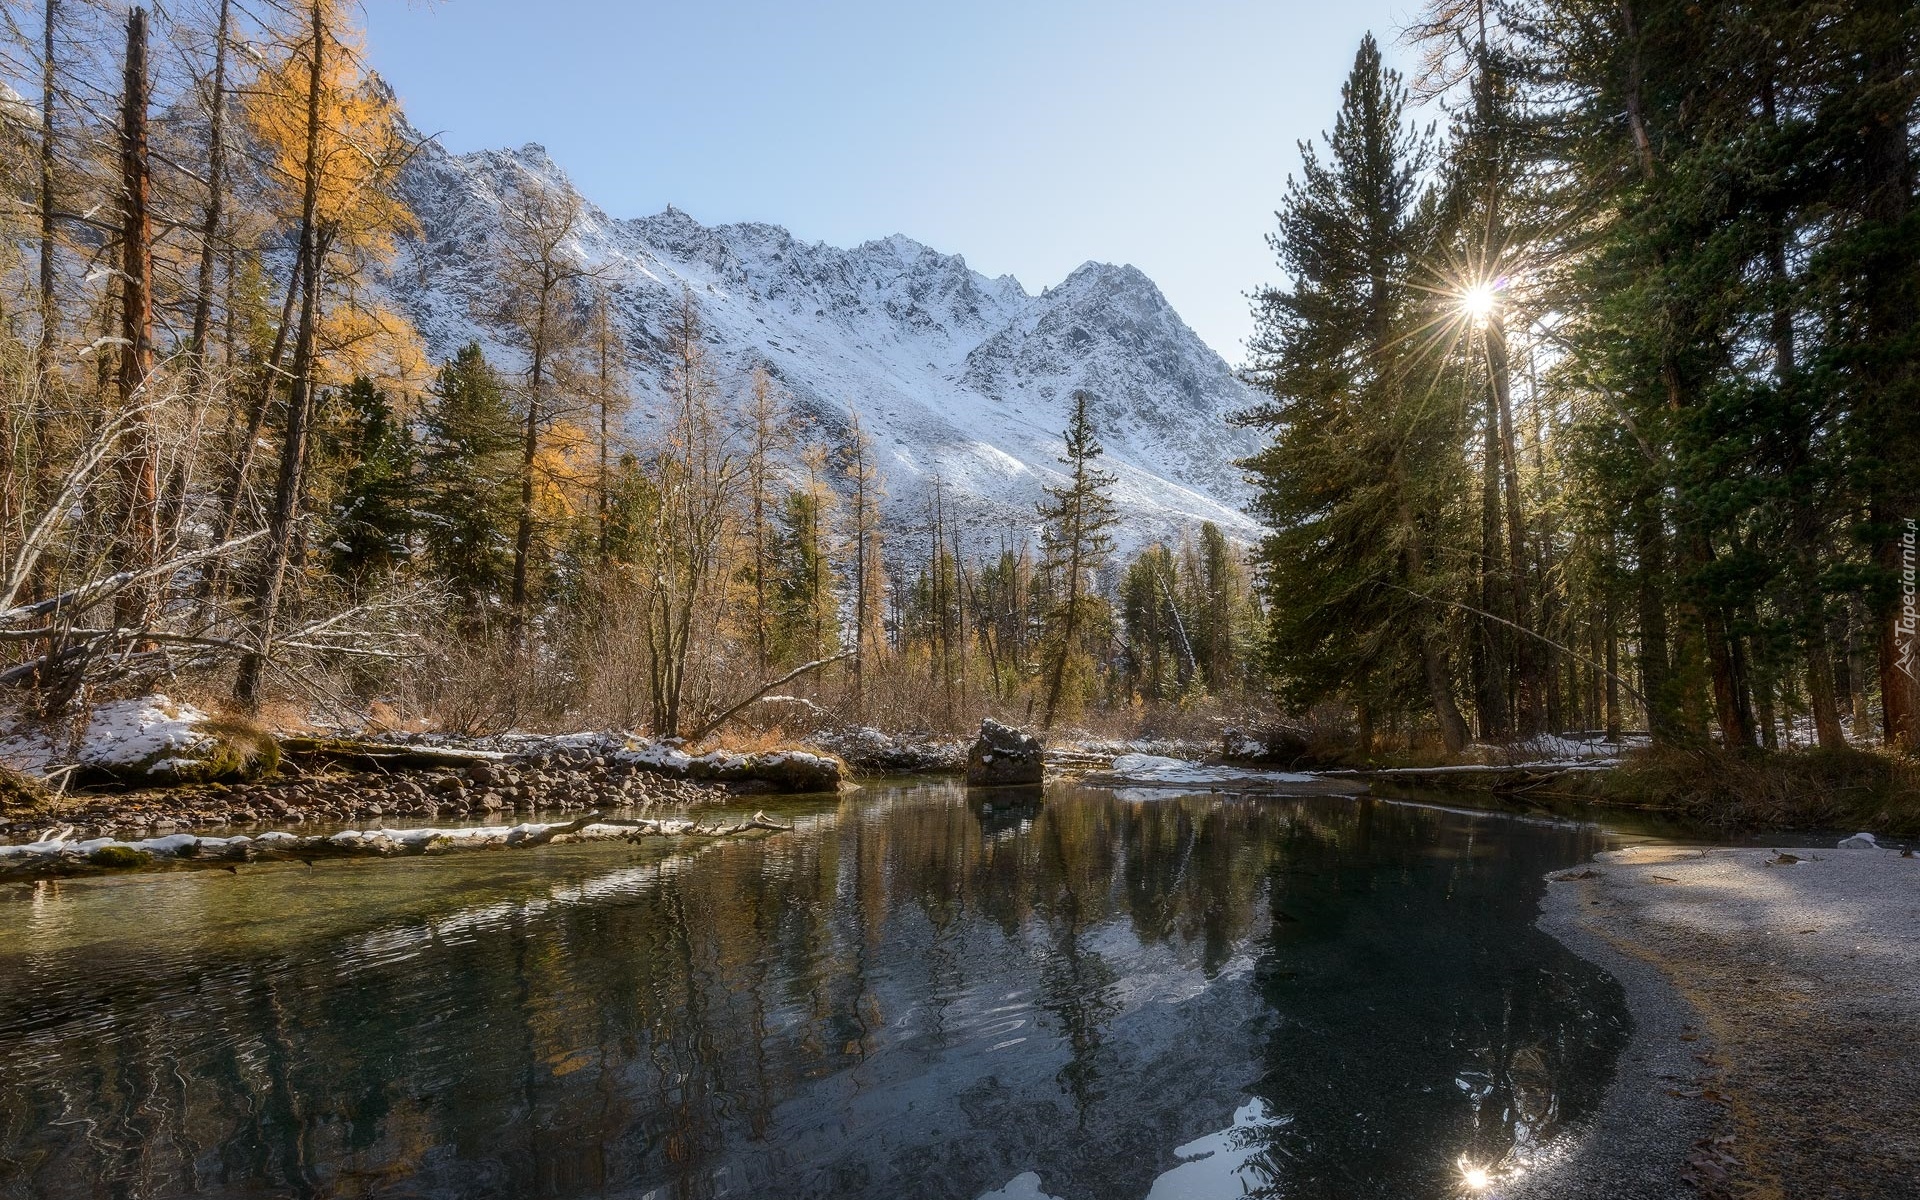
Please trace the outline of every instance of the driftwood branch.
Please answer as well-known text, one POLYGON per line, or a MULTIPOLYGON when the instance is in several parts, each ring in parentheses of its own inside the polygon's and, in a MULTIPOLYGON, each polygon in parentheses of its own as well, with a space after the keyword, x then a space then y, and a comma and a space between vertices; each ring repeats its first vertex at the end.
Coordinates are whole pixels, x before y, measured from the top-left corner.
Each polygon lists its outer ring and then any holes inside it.
POLYGON ((398 857, 500 848, 528 849, 556 842, 639 842, 658 837, 725 838, 760 832, 790 832, 794 827, 758 813, 732 825, 711 825, 689 820, 613 820, 593 813, 563 824, 434 829, 360 830, 302 836, 278 832, 255 836, 163 838, 132 842, 96 840, 75 842, 71 825, 53 827, 29 845, 0 847, 0 877, 113 872, 130 866, 223 868, 236 871, 239 864, 260 861, 299 861, 312 865, 315 860, 348 857, 398 857))
POLYGON ((804 675, 830 664, 851 657, 855 651, 850 648, 831 656, 806 663, 778 678, 764 684, 744 699, 711 718, 686 737, 688 741, 697 741, 713 732, 729 720, 770 692, 804 675))
POLYGON ((95 607, 135 584, 170 575, 198 562, 232 553, 263 537, 266 531, 262 530, 174 557, 167 562, 143 572, 125 571, 83 584, 60 595, 32 604, 12 608, 0 613, 0 629, 39 617, 65 612, 80 612, 95 607))
POLYGON ((290 736, 280 739, 283 755, 297 759, 375 769, 453 769, 501 762, 506 755, 495 751, 484 751, 416 744, 393 743, 353 739, 290 736))

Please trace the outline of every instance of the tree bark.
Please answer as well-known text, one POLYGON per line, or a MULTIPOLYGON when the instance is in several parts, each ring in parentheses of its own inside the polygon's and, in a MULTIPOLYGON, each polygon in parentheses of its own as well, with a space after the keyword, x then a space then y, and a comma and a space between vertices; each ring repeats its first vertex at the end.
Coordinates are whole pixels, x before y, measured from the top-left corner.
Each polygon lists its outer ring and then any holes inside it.
POLYGON ((269 517, 267 557, 255 586, 254 649, 242 657, 235 685, 235 700, 248 712, 258 711, 265 665, 271 653, 273 635, 296 529, 306 454, 322 262, 331 238, 318 228, 321 120, 324 50, 327 35, 321 2, 313 0, 309 8, 312 40, 308 83, 306 143, 303 165, 302 206, 297 242, 304 280, 285 426, 273 507, 269 517))
POLYGON ((1528 635, 1533 632, 1524 511, 1518 482, 1516 439, 1511 400, 1510 369, 1504 331, 1502 307, 1496 306, 1488 318, 1484 339, 1494 408, 1498 422, 1498 451, 1500 478, 1505 497, 1504 511, 1507 541, 1508 587, 1512 619, 1520 635, 1513 639, 1513 660, 1517 699, 1514 726, 1523 737, 1537 733, 1542 729, 1542 689, 1537 665, 1538 652, 1528 635))
POLYGON ((1873 448, 1884 460, 1869 482, 1871 523, 1877 534, 1872 556, 1893 587, 1877 613, 1879 674, 1885 744, 1920 753, 1920 634, 1908 603, 1916 550, 1915 520, 1920 518, 1920 482, 1915 479, 1914 463, 1920 460, 1920 407, 1911 342, 1920 319, 1920 285, 1913 237, 1903 231, 1911 216, 1915 178, 1911 144, 1913 105, 1911 51, 1903 35, 1903 0, 1879 0, 1861 5, 1853 19, 1866 27, 1865 82, 1875 95, 1902 98, 1869 115, 1861 148, 1862 213, 1879 237, 1862 274, 1868 338, 1873 350, 1867 372, 1867 424, 1878 444, 1873 448))
POLYGON ((1500 557, 1501 499, 1499 468, 1500 454, 1497 413, 1489 392, 1483 435, 1483 449, 1479 575, 1481 615, 1473 621, 1476 638, 1476 699, 1483 739, 1503 740, 1511 731, 1504 629, 1493 619, 1502 607, 1498 579, 1500 557))
POLYGON ((1657 494, 1649 490, 1637 500, 1634 526, 1639 636, 1639 660, 1650 735, 1656 745, 1671 745, 1685 740, 1685 723, 1678 713, 1672 692, 1669 633, 1662 579, 1667 568, 1666 539, 1657 494))
POLYGON ((38 275, 40 315, 40 341, 35 353, 40 405, 46 405, 53 375, 53 351, 59 328, 59 312, 55 284, 55 244, 56 230, 54 102, 58 84, 54 45, 58 11, 57 0, 45 0, 44 10, 41 113, 41 135, 39 149, 39 244, 38 275))
MULTIPOLYGON (((121 188, 121 338, 117 382, 122 411, 152 401, 146 390, 153 370, 151 216, 149 206, 148 131, 148 13, 136 6, 128 14, 120 128, 121 188)), ((130 431, 122 471, 126 507, 123 528, 122 564, 125 569, 144 571, 161 561, 157 438, 151 417, 142 416, 130 431)), ((158 587, 149 585, 129 590, 118 614, 122 624, 137 628, 149 627, 157 613, 158 587)))
POLYGON ((230 16, 230 0, 221 0, 217 21, 214 64, 210 83, 207 176, 208 195, 201 225, 191 340, 193 349, 196 393, 204 401, 211 388, 208 346, 213 302, 216 247, 223 215, 225 180, 225 123, 226 63, 230 16))

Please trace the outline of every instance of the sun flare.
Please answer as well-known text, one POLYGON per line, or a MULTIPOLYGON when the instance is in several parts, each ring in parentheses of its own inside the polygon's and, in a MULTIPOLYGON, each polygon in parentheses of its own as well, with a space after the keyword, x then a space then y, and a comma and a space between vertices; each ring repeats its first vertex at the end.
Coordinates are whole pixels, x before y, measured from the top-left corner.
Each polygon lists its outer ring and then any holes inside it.
POLYGON ((1463 312, 1475 321, 1485 320, 1494 310, 1497 298, 1494 284, 1477 284, 1465 290, 1460 296, 1460 305, 1463 312))
POLYGON ((1486 1167, 1474 1164, 1462 1156, 1457 1162, 1461 1177, 1461 1181, 1466 1191, 1473 1193, 1485 1192, 1493 1182, 1491 1173, 1486 1167))

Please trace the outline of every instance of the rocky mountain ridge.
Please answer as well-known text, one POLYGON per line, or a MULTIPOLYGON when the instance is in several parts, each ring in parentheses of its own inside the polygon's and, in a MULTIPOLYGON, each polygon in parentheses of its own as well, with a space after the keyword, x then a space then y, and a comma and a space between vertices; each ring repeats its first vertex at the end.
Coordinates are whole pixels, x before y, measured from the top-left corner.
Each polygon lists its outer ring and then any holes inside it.
MULTIPOLYGON (((1177 536, 1210 519, 1241 541, 1259 532, 1242 510, 1246 486, 1232 462, 1255 448, 1255 437, 1227 420, 1254 398, 1225 362, 1183 323, 1151 280, 1134 267, 1088 262, 1055 286, 1033 295, 1011 276, 988 278, 953 256, 898 235, 846 249, 800 240, 781 227, 757 222, 707 227, 678 209, 622 221, 585 202, 568 249, 611 297, 617 324, 629 347, 630 428, 641 435, 661 419, 667 373, 662 332, 684 286, 698 299, 711 356, 727 395, 740 396, 750 369, 763 365, 789 394, 796 416, 830 445, 843 435, 854 410, 875 441, 897 532, 925 523, 927 497, 936 480, 971 538, 985 544, 1032 535, 1041 486, 1059 481, 1058 458, 1070 395, 1083 387, 1096 397, 1095 415, 1121 511, 1123 545, 1177 536)), ((402 179, 402 192, 420 221, 380 283, 390 304, 413 320, 437 358, 476 337, 504 370, 523 369, 524 359, 503 319, 499 270, 510 209, 537 188, 572 188, 564 174, 537 145, 456 155, 428 142, 402 179)))

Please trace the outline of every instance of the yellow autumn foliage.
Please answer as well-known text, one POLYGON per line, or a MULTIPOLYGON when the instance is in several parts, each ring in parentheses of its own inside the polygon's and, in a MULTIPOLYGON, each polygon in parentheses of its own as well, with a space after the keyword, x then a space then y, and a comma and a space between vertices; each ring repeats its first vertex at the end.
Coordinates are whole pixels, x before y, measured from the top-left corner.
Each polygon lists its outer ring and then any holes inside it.
MULTIPOLYGON (((414 218, 390 187, 409 152, 390 93, 377 79, 361 71, 361 31, 352 18, 357 9, 338 0, 320 0, 322 24, 319 141, 316 177, 316 217, 334 231, 333 250, 355 259, 391 259, 394 234, 414 228, 414 218)), ((316 39, 308 22, 287 31, 276 53, 271 47, 253 85, 244 91, 246 122, 269 156, 282 196, 280 219, 289 226, 299 221, 306 182, 309 96, 316 39)))
POLYGON ((434 372, 424 343, 414 326, 404 317, 381 306, 363 307, 349 304, 332 306, 322 315, 319 336, 330 382, 340 382, 364 375, 394 398, 404 415, 415 398, 425 393, 434 372))
POLYGON ((567 421, 556 421, 547 429, 535 459, 535 507, 537 516, 544 522, 559 523, 579 515, 589 505, 598 470, 597 443, 588 429, 567 421))

